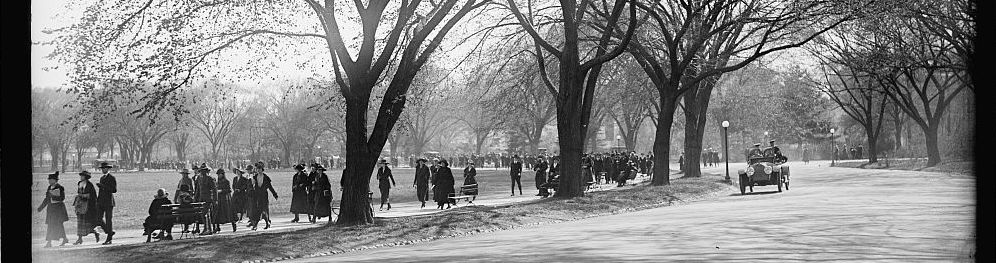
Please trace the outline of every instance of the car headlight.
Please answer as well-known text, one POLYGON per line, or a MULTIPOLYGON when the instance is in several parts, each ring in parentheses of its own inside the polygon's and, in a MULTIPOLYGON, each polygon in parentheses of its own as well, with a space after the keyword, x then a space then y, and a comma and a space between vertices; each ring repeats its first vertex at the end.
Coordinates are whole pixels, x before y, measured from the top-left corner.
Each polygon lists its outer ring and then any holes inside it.
POLYGON ((767 174, 771 174, 772 172, 772 167, 770 166, 765 166, 764 169, 764 173, 767 174))
POLYGON ((752 175, 754 172, 754 170, 752 166, 748 166, 746 170, 746 174, 748 175, 752 175))

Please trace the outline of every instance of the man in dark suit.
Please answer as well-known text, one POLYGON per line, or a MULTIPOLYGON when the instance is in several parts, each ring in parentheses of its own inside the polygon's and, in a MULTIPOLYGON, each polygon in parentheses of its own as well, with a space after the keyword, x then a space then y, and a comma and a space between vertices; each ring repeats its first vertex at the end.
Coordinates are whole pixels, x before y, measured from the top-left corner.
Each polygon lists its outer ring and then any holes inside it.
POLYGON ((511 196, 514 196, 515 189, 517 184, 521 196, 522 195, 521 176, 523 163, 517 154, 512 157, 512 161, 510 165, 510 175, 512 183, 512 192, 511 196))
POLYGON ((109 170, 114 167, 103 161, 99 167, 103 174, 97 183, 98 191, 96 202, 99 210, 99 214, 103 216, 105 221, 102 227, 107 237, 103 245, 111 244, 114 233, 112 221, 113 209, 115 205, 113 194, 117 192, 116 185, 116 178, 108 172, 109 170))

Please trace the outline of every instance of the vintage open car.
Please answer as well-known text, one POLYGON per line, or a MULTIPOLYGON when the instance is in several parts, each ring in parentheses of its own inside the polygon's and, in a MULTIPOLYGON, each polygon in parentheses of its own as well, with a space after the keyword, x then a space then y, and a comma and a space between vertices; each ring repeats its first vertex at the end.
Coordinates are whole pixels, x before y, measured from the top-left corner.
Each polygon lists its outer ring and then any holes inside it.
POLYGON ((784 164, 788 158, 778 155, 773 147, 762 149, 749 149, 747 159, 747 168, 738 170, 741 194, 745 194, 748 187, 753 193, 753 186, 758 186, 777 185, 778 192, 782 192, 782 186, 788 191, 789 183, 789 175, 790 173, 789 166, 784 164))

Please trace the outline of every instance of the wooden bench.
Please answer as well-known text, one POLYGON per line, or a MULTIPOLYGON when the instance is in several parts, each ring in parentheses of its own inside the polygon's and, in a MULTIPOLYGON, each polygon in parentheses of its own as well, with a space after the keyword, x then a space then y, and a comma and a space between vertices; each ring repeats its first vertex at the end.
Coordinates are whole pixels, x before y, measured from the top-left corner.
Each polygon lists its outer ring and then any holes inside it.
MULTIPOLYGON (((173 224, 182 224, 186 226, 195 223, 200 223, 203 221, 203 217, 208 213, 208 206, 203 202, 197 202, 193 203, 190 203, 189 206, 182 206, 179 204, 168 204, 164 205, 162 210, 165 215, 165 211, 169 211, 169 216, 171 216, 173 220, 173 224)), ((189 233, 182 230, 179 239, 181 239, 189 233)))
POLYGON ((478 184, 471 184, 469 185, 464 185, 460 186, 460 190, 459 193, 451 193, 448 198, 453 200, 454 205, 457 200, 466 200, 469 204, 473 204, 473 202, 478 194, 478 184))
POLYGON ((594 182, 586 182, 586 191, 589 191, 596 188, 597 187, 601 187, 594 182))

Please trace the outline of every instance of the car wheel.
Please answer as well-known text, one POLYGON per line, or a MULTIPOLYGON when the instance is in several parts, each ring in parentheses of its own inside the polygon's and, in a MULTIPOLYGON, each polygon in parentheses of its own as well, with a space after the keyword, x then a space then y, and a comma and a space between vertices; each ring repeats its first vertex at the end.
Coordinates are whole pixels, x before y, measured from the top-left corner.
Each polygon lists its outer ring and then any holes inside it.
POLYGON ((746 189, 747 179, 746 175, 742 174, 739 175, 739 179, 740 189, 741 195, 745 195, 746 189))
POLYGON ((782 192, 782 187, 783 181, 781 179, 781 175, 778 176, 779 180, 777 180, 777 182, 778 192, 782 192))

